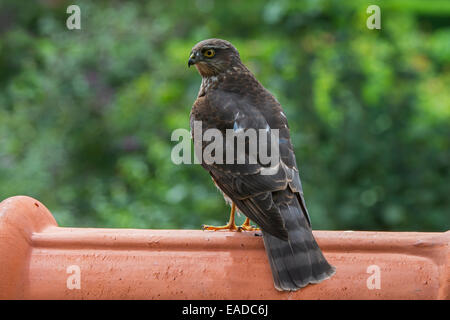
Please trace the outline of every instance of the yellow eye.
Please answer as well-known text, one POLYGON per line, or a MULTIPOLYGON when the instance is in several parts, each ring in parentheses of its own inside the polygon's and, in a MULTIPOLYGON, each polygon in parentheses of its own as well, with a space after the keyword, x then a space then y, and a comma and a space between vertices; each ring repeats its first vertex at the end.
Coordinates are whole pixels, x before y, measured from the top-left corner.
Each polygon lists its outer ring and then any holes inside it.
POLYGON ((209 50, 206 50, 203 54, 205 57, 210 58, 214 57, 215 53, 216 52, 212 49, 207 49, 209 50))

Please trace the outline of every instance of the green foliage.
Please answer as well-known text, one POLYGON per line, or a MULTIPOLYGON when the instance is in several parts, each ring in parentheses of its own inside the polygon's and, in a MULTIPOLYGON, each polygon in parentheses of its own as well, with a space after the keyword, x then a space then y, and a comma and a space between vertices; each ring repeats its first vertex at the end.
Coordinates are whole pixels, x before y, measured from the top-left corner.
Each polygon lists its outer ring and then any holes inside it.
POLYGON ((242 59, 283 105, 289 120, 307 202, 315 229, 342 229, 444 231, 450 227, 449 177, 450 97, 450 7, 447 1, 378 1, 382 11, 381 30, 368 30, 366 25, 368 1, 207 1, 80 1, 82 30, 66 29, 66 7, 72 3, 61 1, 25 1, 3 0, 0 9, 0 199, 22 193, 39 199, 51 209, 61 226, 157 228, 199 228, 202 223, 215 224, 226 222, 228 209, 206 172, 198 165, 174 165, 169 158, 174 143, 170 141, 171 131, 189 127, 189 112, 200 85, 200 76, 186 65, 191 46, 204 38, 216 37, 228 39, 240 50, 242 59))

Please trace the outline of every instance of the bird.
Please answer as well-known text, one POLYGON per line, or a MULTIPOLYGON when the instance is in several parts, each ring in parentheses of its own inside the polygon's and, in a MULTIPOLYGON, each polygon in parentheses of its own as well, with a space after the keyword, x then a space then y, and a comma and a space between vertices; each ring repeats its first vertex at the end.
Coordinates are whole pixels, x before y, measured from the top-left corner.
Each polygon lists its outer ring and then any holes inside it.
MULTIPOLYGON (((217 227, 204 225, 203 230, 251 231, 260 229, 273 277, 274 287, 280 291, 295 291, 310 284, 316 284, 335 275, 336 268, 327 261, 313 236, 310 218, 306 205, 289 128, 286 116, 278 100, 258 81, 254 75, 242 62, 238 50, 227 40, 214 38, 201 41, 193 47, 188 60, 188 67, 195 66, 202 79, 199 91, 190 113, 190 125, 193 142, 205 150, 208 144, 204 139, 196 140, 195 123, 200 121, 202 134, 209 129, 214 129, 225 135, 228 130, 265 130, 269 133, 277 129, 278 137, 279 162, 274 166, 258 161, 251 163, 206 162, 201 162, 202 167, 208 171, 213 181, 231 207, 229 222, 224 226, 217 227), (237 210, 246 216, 245 222, 238 228, 235 223, 235 214, 237 210), (249 221, 255 222, 260 228, 253 227, 249 221), (270 174, 263 173, 269 169, 270 174)), ((246 140, 244 158, 249 159, 249 140, 246 140)), ((228 149, 224 146, 224 159, 228 149)), ((236 159, 236 152, 230 157, 236 159)))

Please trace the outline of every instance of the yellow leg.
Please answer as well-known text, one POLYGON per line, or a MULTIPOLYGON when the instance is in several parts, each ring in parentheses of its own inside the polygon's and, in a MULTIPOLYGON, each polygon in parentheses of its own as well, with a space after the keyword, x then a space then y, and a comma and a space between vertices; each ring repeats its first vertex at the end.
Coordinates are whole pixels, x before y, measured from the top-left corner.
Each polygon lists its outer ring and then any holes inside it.
POLYGON ((255 231, 260 230, 260 229, 250 225, 250 219, 247 217, 245 221, 242 225, 238 227, 238 231, 255 231))
POLYGON ((229 221, 225 226, 215 226, 203 225, 202 228, 204 230, 212 230, 214 231, 221 230, 238 231, 238 229, 235 223, 235 215, 236 207, 234 203, 234 201, 232 204, 229 221))

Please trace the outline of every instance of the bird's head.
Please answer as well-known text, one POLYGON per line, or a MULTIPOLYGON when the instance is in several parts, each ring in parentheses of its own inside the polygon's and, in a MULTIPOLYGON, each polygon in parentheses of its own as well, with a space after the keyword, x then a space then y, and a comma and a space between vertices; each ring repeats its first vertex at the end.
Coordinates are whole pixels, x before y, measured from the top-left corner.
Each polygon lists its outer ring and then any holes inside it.
POLYGON ((202 77, 214 76, 227 70, 227 69, 240 62, 240 57, 236 48, 228 41, 219 39, 208 39, 200 42, 195 45, 192 50, 188 62, 188 66, 195 65, 198 71, 202 77))

